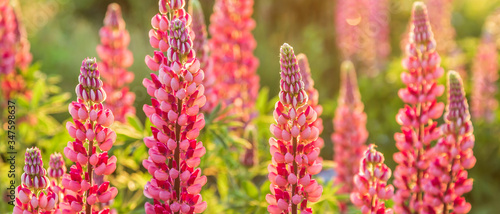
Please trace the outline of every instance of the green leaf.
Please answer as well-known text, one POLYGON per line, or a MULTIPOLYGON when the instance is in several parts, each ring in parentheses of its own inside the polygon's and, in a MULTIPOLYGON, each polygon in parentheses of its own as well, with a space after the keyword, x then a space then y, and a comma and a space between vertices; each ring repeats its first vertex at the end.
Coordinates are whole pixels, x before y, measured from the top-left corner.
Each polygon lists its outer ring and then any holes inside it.
POLYGON ((259 191, 255 185, 251 181, 245 180, 242 185, 244 190, 245 190, 246 194, 252 198, 258 200, 259 192, 259 191))
POLYGON ((128 114, 126 117, 127 123, 133 127, 133 128, 139 132, 143 132, 144 127, 143 127, 141 122, 137 116, 132 114, 128 114))
POLYGON ((45 90, 45 86, 44 81, 45 80, 41 79, 36 82, 34 87, 33 90, 33 95, 31 101, 31 109, 37 109, 39 103, 43 96, 45 90))

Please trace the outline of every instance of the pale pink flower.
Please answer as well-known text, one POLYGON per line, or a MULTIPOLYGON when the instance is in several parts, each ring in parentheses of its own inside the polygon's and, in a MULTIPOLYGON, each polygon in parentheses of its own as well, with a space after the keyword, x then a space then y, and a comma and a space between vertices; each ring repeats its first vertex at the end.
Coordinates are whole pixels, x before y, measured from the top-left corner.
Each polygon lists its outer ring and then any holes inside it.
POLYGON ((272 162, 268 167, 271 193, 266 196, 266 199, 269 204, 268 209, 269 213, 295 213, 299 210, 303 213, 312 213, 312 209, 307 206, 307 202, 315 202, 320 199, 323 189, 312 176, 319 173, 323 167, 318 157, 320 152, 320 148, 316 146, 315 142, 318 138, 319 130, 314 124, 317 119, 317 112, 307 103, 308 99, 307 93, 304 89, 304 86, 295 54, 292 47, 286 43, 281 46, 280 56, 281 74, 279 100, 275 106, 275 110, 273 114, 276 124, 271 125, 270 130, 274 137, 269 139, 272 162))
POLYGON ((353 177, 359 172, 359 167, 360 161, 366 148, 365 143, 368 137, 368 132, 366 128, 367 117, 364 111, 364 106, 362 102, 357 83, 356 74, 353 64, 349 61, 343 61, 341 68, 341 82, 340 93, 338 101, 338 105, 333 122, 335 131, 331 137, 334 144, 334 160, 337 164, 335 169, 337 174, 335 178, 335 185, 340 185, 339 193, 351 193, 354 189, 353 177))
POLYGON ((111 3, 108 7, 104 21, 104 26, 100 29, 99 34, 101 38, 101 44, 97 46, 97 52, 102 61, 98 63, 103 81, 103 87, 107 94, 107 101, 104 108, 108 108, 114 113, 116 121, 125 122, 127 114, 135 114, 135 109, 133 105, 135 98, 135 94, 129 91, 128 85, 134 80, 134 74, 126 69, 133 64, 133 57, 132 52, 127 49, 130 41, 130 37, 128 32, 125 28, 125 23, 122 17, 120 6, 115 3, 111 3))
POLYGON ((213 64, 213 75, 217 78, 215 86, 218 98, 224 107, 229 106, 232 108, 228 115, 235 115, 241 122, 248 123, 255 115, 255 102, 258 94, 259 86, 259 76, 255 73, 260 61, 252 54, 257 44, 251 32, 255 27, 257 23, 252 19, 254 0, 216 0, 214 6, 214 11, 210 18, 210 23, 209 30, 211 37, 209 42, 213 64))
POLYGON ((384 163, 384 158, 383 154, 375 150, 375 145, 371 144, 365 152, 363 157, 360 162, 359 172, 354 177, 354 187, 353 191, 350 195, 351 202, 360 209, 363 214, 379 213, 382 214, 392 214, 393 210, 385 206, 385 200, 389 200, 393 197, 394 188, 391 184, 387 185, 387 182, 391 175, 391 170, 384 163))
POLYGON ((497 90, 496 82, 498 81, 498 54, 496 45, 491 35, 487 32, 485 32, 477 51, 475 59, 473 62, 473 74, 472 78, 473 84, 472 97, 472 114, 475 120, 483 120, 491 123, 496 119, 495 112, 498 107, 498 102, 495 97, 497 90))
POLYGON ((406 87, 399 90, 398 95, 406 104, 404 108, 400 109, 395 120, 402 126, 401 133, 395 133, 396 146, 400 152, 394 153, 394 159, 397 164, 394 174, 394 185, 397 189, 394 198, 394 212, 399 213, 408 213, 421 212, 426 205, 423 199, 423 178, 427 177, 428 172, 429 158, 427 154, 432 141, 439 139, 439 130, 434 120, 440 118, 445 105, 436 101, 437 97, 441 96, 445 88, 436 81, 444 72, 440 65, 440 57, 435 49, 436 45, 428 19, 426 6, 421 2, 415 2, 413 6, 412 23, 407 46, 407 56, 403 60, 403 67, 408 71, 401 74, 401 78, 406 87))
POLYGON ((474 141, 473 128, 470 120, 469 107, 466 99, 462 80, 457 72, 451 71, 448 74, 448 102, 444 116, 445 124, 441 125, 442 136, 439 140, 434 148, 429 152, 432 157, 430 164, 428 176, 423 187, 425 194, 424 199, 428 205, 423 211, 430 213, 468 213, 471 208, 470 203, 466 202, 463 195, 471 191, 473 183, 473 179, 468 178, 467 170, 472 168, 476 164, 476 159, 473 154, 474 141))
POLYGON ((207 181, 206 176, 202 176, 199 166, 201 158, 206 152, 202 142, 196 139, 205 124, 204 115, 200 111, 207 101, 204 95, 204 87, 202 83, 205 75, 193 49, 192 33, 190 29, 191 15, 183 9, 184 0, 172 0, 167 4, 164 0, 160 0, 160 13, 155 16, 152 21, 153 28, 150 32, 152 47, 161 49, 155 52, 154 57, 146 57, 146 63, 151 70, 158 71, 158 75, 152 72, 151 79, 144 79, 143 83, 152 99, 152 105, 144 105, 143 110, 153 124, 151 128, 153 136, 144 138, 144 142, 149 149, 149 158, 143 161, 143 165, 153 177, 144 187, 144 196, 153 199, 153 203, 145 202, 145 213, 201 213, 206 209, 207 203, 203 201, 200 192, 207 181))

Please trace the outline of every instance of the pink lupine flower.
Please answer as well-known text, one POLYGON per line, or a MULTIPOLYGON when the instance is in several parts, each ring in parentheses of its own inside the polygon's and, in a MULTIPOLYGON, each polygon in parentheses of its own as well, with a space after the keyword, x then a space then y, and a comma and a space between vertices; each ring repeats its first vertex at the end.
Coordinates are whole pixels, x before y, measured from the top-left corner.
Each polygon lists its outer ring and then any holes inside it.
POLYGON ((117 189, 108 185, 104 187, 96 184, 93 177, 94 173, 98 175, 110 175, 116 168, 116 156, 109 157, 108 153, 116 139, 116 133, 108 127, 114 122, 113 113, 108 109, 103 107, 102 103, 106 98, 106 94, 102 87, 103 85, 95 58, 87 58, 83 60, 80 70, 79 83, 76 88, 76 93, 78 98, 78 102, 72 102, 69 106, 69 111, 73 119, 73 123, 69 121, 66 125, 69 135, 76 140, 68 143, 64 150, 65 157, 76 163, 71 166, 69 174, 64 174, 61 183, 66 190, 66 194, 63 203, 60 205, 64 213, 78 213, 85 210, 85 213, 90 213, 94 211, 109 212, 108 208, 92 206, 95 202, 105 203, 117 196, 117 189), (99 197, 104 194, 107 197, 99 197), (86 143, 88 147, 83 147, 86 143))
POLYGON ((204 72, 200 67, 200 62, 195 56, 190 31, 191 16, 183 10, 184 1, 172 1, 168 4, 160 0, 160 13, 153 18, 152 42, 153 48, 160 48, 160 51, 155 51, 154 57, 147 57, 146 62, 151 70, 158 71, 158 75, 151 73, 151 79, 144 79, 143 83, 152 99, 152 105, 144 105, 143 110, 153 124, 151 128, 153 136, 144 138, 144 142, 149 149, 149 158, 143 161, 143 165, 153 177, 144 187, 144 196, 153 199, 153 205, 148 201, 145 205, 145 213, 202 213, 206 208, 207 204, 202 199, 200 192, 202 187, 207 181, 206 176, 201 176, 201 169, 197 168, 200 163, 200 159, 206 152, 202 142, 196 140, 205 123, 204 116, 200 110, 206 102, 203 83, 204 72), (160 34, 161 39, 156 47, 156 40, 160 34), (164 38, 169 44, 163 44, 164 38), (172 20, 166 19, 172 16, 172 20), (161 49, 167 47, 166 51, 161 49), (159 24, 156 20, 161 20, 159 24))
POLYGON ((389 200, 393 197, 394 188, 391 184, 387 185, 387 181, 391 175, 391 170, 384 163, 384 158, 383 154, 375 150, 375 145, 371 144, 365 152, 363 157, 360 162, 359 172, 354 177, 354 189, 350 196, 351 202, 360 209, 363 214, 379 213, 392 214, 393 210, 385 207, 384 200, 389 200))
POLYGON ((133 62, 132 52, 127 49, 130 41, 130 37, 128 32, 125 28, 125 23, 122 17, 120 6, 115 3, 111 3, 108 7, 104 21, 104 26, 100 29, 99 34, 101 38, 101 44, 97 48, 97 52, 102 61, 98 64, 103 79, 104 89, 107 93, 107 100, 105 107, 110 109, 114 113, 116 121, 125 122, 127 114, 135 114, 135 109, 133 105, 135 98, 135 94, 129 90, 127 85, 133 81, 135 75, 126 69, 131 66, 133 62))
POLYGON ((216 77, 213 73, 213 64, 212 60, 210 56, 210 50, 208 44, 207 33, 204 15, 201 5, 198 0, 193 0, 189 2, 189 6, 188 11, 192 15, 193 19, 191 24, 191 28, 195 36, 193 40, 193 48, 196 52, 196 55, 200 62, 200 68, 204 71, 205 75, 203 82, 205 89, 205 94, 207 101, 205 105, 200 109, 205 113, 210 113, 218 103, 217 93, 215 89, 216 77))
POLYGON ((429 168, 429 175, 423 188, 426 193, 424 199, 428 204, 426 212, 441 213, 468 213, 471 208, 470 203, 466 202, 463 195, 471 191, 473 183, 473 179, 467 179, 468 175, 467 170, 472 168, 476 164, 476 159, 473 154, 474 138, 472 124, 470 120, 469 109, 465 95, 462 80, 458 73, 451 70, 448 74, 448 102, 444 116, 445 123, 441 127, 443 135, 432 150, 432 158, 429 168))
POLYGON ((51 191, 47 189, 49 182, 46 171, 43 167, 43 162, 40 151, 37 147, 35 147, 26 149, 24 172, 21 177, 21 185, 16 188, 16 199, 15 206, 13 210, 13 214, 35 214, 48 212, 49 214, 54 210, 56 201, 58 200, 58 196, 51 191))
POLYGON ((336 6, 336 14, 335 18, 337 37, 337 43, 344 59, 362 63, 367 69, 368 74, 375 75, 377 70, 387 58, 390 52, 389 35, 389 1, 385 0, 368 1, 366 0, 338 0, 336 6))
POLYGON ((315 142, 319 134, 319 129, 313 124, 317 119, 317 112, 307 103, 308 96, 305 90, 297 60, 292 47, 286 43, 281 46, 280 56, 281 74, 279 101, 276 104, 274 113, 273 113, 276 123, 271 125, 270 130, 275 137, 270 138, 269 142, 271 147, 272 163, 268 166, 271 194, 266 195, 266 199, 269 204, 268 209, 269 213, 291 213, 296 214, 299 210, 303 213, 312 213, 312 209, 307 207, 308 202, 315 202, 319 200, 323 189, 312 176, 320 172, 322 168, 321 163, 318 158, 320 148, 316 146, 315 142))
POLYGON ((394 199, 395 204, 393 210, 397 213, 408 213, 421 212, 425 205, 423 199, 423 178, 427 177, 428 172, 429 158, 427 154, 431 146, 431 142, 439 138, 439 130, 437 127, 437 123, 432 121, 441 117, 445 105, 436 101, 436 98, 442 95, 444 87, 436 82, 439 77, 443 75, 443 69, 439 66, 440 62, 440 58, 435 49, 436 45, 428 19, 426 6, 421 2, 415 2, 413 6, 412 21, 411 29, 407 46, 407 56, 403 61, 403 65, 408 72, 402 72, 401 79, 408 86, 399 90, 398 95, 406 104, 404 108, 400 109, 396 117, 397 122, 402 126, 401 133, 396 133, 394 137, 396 141, 396 146, 400 152, 394 154, 394 159, 397 164, 394 174, 394 185, 397 189, 394 199))
POLYGON ((218 93, 218 97, 221 101, 223 106, 232 106, 231 110, 228 114, 237 116, 244 123, 248 123, 255 115, 255 102, 258 94, 259 86, 259 78, 256 72, 259 62, 257 58, 252 54, 256 46, 256 42, 251 32, 256 26, 255 22, 252 18, 254 0, 216 0, 214 6, 214 11, 210 19, 209 31, 212 37, 209 42, 213 64, 213 73, 217 78, 215 86, 218 93))
POLYGON ((497 89, 496 83, 498 79, 498 52, 491 34, 486 32, 483 37, 477 51, 476 58, 473 63, 473 74, 472 81, 473 79, 472 102, 472 114, 475 119, 479 120, 483 120, 487 122, 492 122, 495 118, 495 112, 498 107, 498 102, 495 97, 497 89))
POLYGON ((353 177, 359 172, 360 165, 360 161, 366 148, 365 142, 368 136, 368 132, 366 128, 367 117, 363 110, 364 106, 362 102, 357 83, 356 74, 353 64, 349 61, 343 61, 341 68, 341 82, 340 93, 338 101, 339 104, 336 110, 335 118, 333 120, 335 132, 332 134, 331 138, 334 144, 334 160, 338 166, 335 168, 337 175, 335 178, 335 185, 340 185, 339 193, 351 193, 354 189, 353 177))
POLYGON ((58 179, 62 177, 65 174, 66 170, 64 160, 61 154, 56 152, 57 153, 51 154, 49 164, 48 172, 48 176, 51 178, 58 179))
POLYGON ((10 5, 8 0, 0 0, 0 75, 1 95, 2 99, 8 100, 17 95, 22 94, 29 98, 31 95, 31 91, 26 88, 26 84, 22 72, 26 70, 31 61, 32 57, 30 51, 30 45, 26 37, 26 33, 18 16, 10 5))
MULTIPOLYGON (((312 107, 316 111, 317 115, 317 119, 314 123, 314 126, 318 128, 319 132, 319 135, 321 135, 323 128, 323 122, 320 117, 323 111, 322 107, 319 103, 319 95, 318 91, 314 87, 314 81, 312 78, 308 60, 305 54, 297 54, 297 59, 299 68, 304 84, 304 89, 308 96, 308 105, 312 107)), ((317 147, 321 148, 324 146, 324 142, 322 138, 318 137, 319 138, 315 141, 317 147)))

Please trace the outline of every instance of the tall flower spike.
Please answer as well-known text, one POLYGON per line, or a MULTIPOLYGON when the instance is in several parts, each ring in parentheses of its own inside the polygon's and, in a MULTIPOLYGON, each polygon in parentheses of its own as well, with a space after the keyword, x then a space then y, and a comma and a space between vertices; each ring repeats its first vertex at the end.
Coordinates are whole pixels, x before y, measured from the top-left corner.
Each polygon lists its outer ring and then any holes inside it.
POLYGON ((448 74, 448 103, 444 117, 446 123, 441 126, 443 135, 439 140, 437 144, 432 151, 434 157, 429 166, 429 176, 424 186, 424 190, 426 194, 424 199, 432 209, 425 210, 429 212, 448 214, 449 213, 466 213, 470 212, 471 207, 470 203, 466 202, 463 195, 471 191, 473 183, 473 179, 467 179, 468 175, 467 170, 472 168, 476 164, 476 159, 473 154, 474 138, 472 124, 470 120, 469 109, 465 95, 462 80, 458 73, 451 70, 448 74))
POLYGON ((338 0, 336 6, 336 14, 335 18, 337 37, 337 42, 345 60, 351 60, 357 63, 361 63, 368 69, 364 69, 371 75, 375 75, 377 70, 386 59, 390 52, 389 35, 389 0, 375 0, 370 2, 362 0, 338 0))
POLYGON ((473 82, 472 99, 472 114, 475 120, 482 120, 491 123, 495 118, 495 112, 498 107, 498 102, 495 97, 497 90, 496 82, 498 81, 498 52, 491 34, 487 31, 483 33, 483 37, 477 51, 476 58, 473 63, 473 74, 472 78, 473 82))
POLYGON ((243 123, 248 123, 254 117, 256 113, 254 108, 259 88, 259 78, 256 72, 259 62, 257 58, 252 54, 256 46, 256 42, 251 32, 255 28, 256 24, 252 17, 254 0, 216 0, 214 6, 214 11, 211 16, 209 30, 212 37, 209 42, 214 65, 213 70, 214 74, 217 78, 216 89, 219 98, 224 106, 234 105, 228 115, 237 115, 243 123))
POLYGON ((16 202, 13 210, 13 214, 27 214, 50 213, 54 212, 55 204, 58 199, 57 195, 47 189, 49 181, 46 175, 46 171, 43 167, 43 162, 40 150, 36 147, 26 149, 24 172, 21 178, 21 185, 16 188, 16 202))
MULTIPOLYGON (((314 123, 314 126, 318 128, 319 132, 319 135, 321 135, 323 128, 323 122, 320 117, 323 111, 322 107, 319 103, 319 95, 318 91, 314 87, 314 81, 312 78, 308 60, 306 55, 301 53, 297 55, 297 59, 299 68, 304 84, 304 89, 308 96, 308 105, 312 107, 316 111, 317 115, 317 119, 314 123)), ((324 142, 322 138, 318 137, 319 138, 315 141, 317 147, 321 148, 324 146, 324 142)))
POLYGON ((31 91, 26 86, 26 82, 23 76, 23 73, 27 68, 31 62, 32 58, 30 51, 30 45, 27 39, 25 30, 19 19, 19 13, 15 12, 14 8, 10 5, 8 0, 0 0, 0 86, 0 103, 4 103, 3 100, 8 100, 21 94, 26 96, 29 100, 31 96, 31 91))
POLYGON ((299 209, 303 214, 308 213, 312 213, 312 209, 307 207, 308 202, 315 202, 319 200, 323 189, 312 176, 319 173, 323 167, 318 157, 320 150, 315 143, 319 134, 319 130, 314 124, 317 118, 317 112, 307 103, 308 96, 305 90, 296 57, 292 47, 286 43, 281 46, 280 59, 281 77, 279 99, 275 106, 275 110, 273 114, 276 124, 271 124, 270 131, 275 137, 269 139, 272 162, 268 167, 271 193, 266 196, 266 199, 269 204, 268 209, 269 213, 288 213, 297 214, 299 209))
POLYGON ((213 109, 218 103, 217 92, 215 88, 216 77, 213 73, 213 62, 210 56, 210 51, 208 43, 206 25, 202 7, 198 0, 191 0, 189 3, 189 9, 188 7, 189 14, 192 14, 193 18, 192 24, 191 28, 195 36, 193 40, 193 48, 196 52, 196 55, 200 62, 200 68, 204 71, 205 75, 203 82, 205 89, 205 95, 207 99, 206 103, 201 110, 205 113, 210 113, 213 109))
POLYGON ((78 98, 78 102, 72 102, 69 106, 69 112, 72 116, 73 122, 67 122, 66 127, 71 137, 75 139, 73 142, 69 142, 65 148, 64 153, 67 158, 75 163, 71 166, 69 174, 63 175, 62 181, 62 185, 66 190, 64 202, 60 204, 63 213, 78 213, 82 212, 89 213, 96 211, 108 212, 110 208, 93 206, 97 203, 106 203, 115 198, 118 192, 117 188, 109 186, 109 182, 99 185, 94 182, 94 173, 98 175, 109 175, 115 171, 117 158, 114 156, 110 156, 108 153, 116 139, 116 133, 108 127, 114 122, 113 113, 108 109, 103 107, 102 103, 106 97, 106 94, 102 88, 102 82, 100 79, 100 73, 95 58, 87 58, 82 61, 82 65, 80 69, 79 84, 76 88, 78 98), (84 147, 85 143, 89 147, 84 147))
POLYGON ((395 179, 394 184, 397 190, 394 196, 395 205, 393 210, 397 213, 420 213, 427 206, 422 199, 424 194, 423 187, 423 178, 427 177, 429 161, 428 152, 431 146, 431 142, 438 139, 440 133, 436 123, 433 120, 440 118, 444 108, 444 104, 436 102, 436 97, 441 96, 444 91, 444 87, 438 84, 436 80, 443 75, 443 70, 440 66, 440 58, 438 54, 435 50, 436 45, 428 19, 426 6, 421 2, 415 2, 413 5, 412 22, 407 48, 407 56, 403 60, 403 67, 409 71, 401 73, 401 80, 406 84, 405 88, 399 90, 398 95, 406 104, 404 108, 400 109, 396 117, 396 121, 402 126, 401 132, 394 135, 399 152, 395 153, 393 158, 397 164, 394 174, 395 179))
MULTIPOLYGON (((197 168, 200 163, 200 159, 206 152, 202 142, 196 140, 205 123, 204 114, 199 112, 206 102, 203 83, 204 72, 200 67, 200 61, 195 56, 190 28, 190 15, 184 12, 182 7, 177 9, 177 5, 184 5, 184 1, 176 1, 172 0, 168 11, 175 11, 173 20, 168 23, 169 30, 164 32, 163 36, 168 35, 168 49, 164 51, 167 56, 162 56, 163 52, 155 52, 155 57, 159 56, 158 75, 151 73, 151 79, 144 79, 143 83, 152 99, 152 105, 144 105, 143 110, 153 124, 151 128, 153 136, 144 138, 144 142, 149 149, 149 158, 143 161, 143 165, 153 177, 144 187, 144 196, 153 199, 153 203, 147 202, 145 206, 145 213, 202 213, 206 208, 207 204, 202 199, 200 191, 207 181, 206 176, 201 176, 201 169, 197 168), (185 14, 179 19, 176 15, 185 14)), ((160 6, 162 24, 159 26, 164 26, 163 20, 167 17, 160 6)), ((155 29, 156 34, 161 31, 159 29, 155 29)))
POLYGON ((135 114, 135 109, 133 105, 135 98, 135 94, 129 91, 128 85, 134 80, 134 74, 126 69, 131 66, 133 62, 133 57, 132 52, 127 49, 130 41, 130 37, 128 32, 125 28, 125 23, 122 17, 120 6, 115 3, 111 3, 108 7, 104 20, 104 26, 100 29, 99 34, 101 38, 101 43, 96 49, 99 56, 102 61, 98 63, 103 81, 103 87, 108 95, 105 107, 113 111, 117 121, 126 122, 126 114, 135 114))
POLYGON ((351 202, 360 209, 363 214, 379 213, 392 214, 393 210, 385 207, 384 200, 389 200, 393 197, 394 188, 391 184, 387 185, 387 182, 391 175, 391 170, 384 163, 384 158, 383 154, 375 150, 376 145, 372 144, 365 151, 363 157, 360 162, 359 172, 354 177, 354 189, 350 196, 351 202))
POLYGON ((366 148, 365 142, 368 136, 368 132, 366 128, 367 117, 363 110, 364 108, 360 95, 357 83, 356 74, 353 64, 349 61, 344 61, 341 66, 341 84, 340 93, 338 101, 339 104, 336 110, 335 118, 333 120, 335 132, 330 136, 334 145, 334 160, 337 165, 336 171, 337 175, 335 179, 335 185, 340 186, 339 193, 351 193, 354 189, 353 177, 359 172, 359 167, 360 161, 366 148))

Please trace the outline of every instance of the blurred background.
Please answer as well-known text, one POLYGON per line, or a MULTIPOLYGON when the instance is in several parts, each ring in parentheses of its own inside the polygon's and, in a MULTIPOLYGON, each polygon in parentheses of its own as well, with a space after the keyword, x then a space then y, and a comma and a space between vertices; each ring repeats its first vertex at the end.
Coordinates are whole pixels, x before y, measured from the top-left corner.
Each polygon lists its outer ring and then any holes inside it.
MULTIPOLYGON (((120 0, 116 1, 102 0, 73 1, 69 0, 31 0, 17 1, 31 46, 33 61, 48 78, 59 76, 61 81, 56 82, 60 92, 69 92, 70 100, 76 100, 74 91, 82 58, 90 56, 97 56, 96 47, 100 42, 99 33, 108 4, 115 2, 121 6, 127 29, 130 33, 131 41, 129 48, 134 54, 134 64, 128 69, 136 75, 129 89, 136 94, 137 123, 144 124, 145 117, 141 107, 150 99, 141 83, 143 79, 149 77, 150 71, 144 63, 145 56, 154 53, 149 43, 148 32, 151 28, 150 19, 158 10, 157 1, 120 0)), ((322 117, 324 128, 322 136, 326 143, 320 155, 325 159, 325 170, 333 165, 327 163, 333 159, 333 146, 329 136, 333 131, 332 120, 338 98, 340 65, 344 58, 338 46, 335 20, 337 4, 335 0, 255 0, 253 19, 258 23, 253 33, 257 42, 257 47, 254 53, 260 62, 258 69, 261 88, 267 88, 269 92, 263 112, 274 105, 272 98, 279 93, 279 48, 285 41, 293 46, 296 53, 305 53, 308 57, 316 88, 319 92, 319 101, 324 110, 322 117)), ((391 156, 396 150, 393 135, 401 129, 395 120, 396 112, 404 105, 397 95, 398 89, 404 86, 399 77, 402 71, 401 60, 404 54, 401 50, 401 42, 406 32, 413 1, 389 0, 388 9, 390 52, 386 60, 378 65, 376 69, 363 65, 363 59, 354 60, 358 73, 360 91, 368 118, 369 143, 375 143, 385 155, 387 164, 392 169, 396 168, 391 156)), ((478 161, 468 176, 474 178, 474 190, 466 196, 472 204, 472 213, 496 213, 500 208, 498 201, 500 189, 500 163, 499 116, 496 112, 492 122, 487 122, 473 119, 476 139, 474 151, 478 161)), ((461 50, 460 63, 467 76, 464 80, 468 96, 473 89, 471 85, 472 67, 483 30, 483 25, 488 16, 500 7, 500 0, 443 0, 440 2, 451 2, 450 22, 455 31, 451 38, 461 50)), ((206 212, 240 213, 244 206, 254 206, 241 213, 263 213, 261 207, 267 206, 262 194, 269 185, 264 183, 267 171, 263 168, 248 169, 254 178, 250 184, 231 174, 226 175, 214 173, 213 179, 203 194, 209 204, 220 203, 206 212), (220 179, 235 183, 237 191, 243 189, 240 195, 224 196, 220 179), (231 202, 231 197, 247 197, 242 195, 250 195, 256 190, 255 204, 241 205, 231 202), (217 197, 211 198, 210 193, 217 197)), ((117 155, 123 155, 123 168, 118 168, 116 180, 126 193, 125 197, 120 193, 114 206, 121 213, 142 212, 144 202, 141 187, 149 177, 139 162, 147 156, 147 152, 141 141, 131 140, 130 136, 122 136, 125 142, 117 147, 125 150, 121 153, 116 149, 117 155), (124 181, 134 177, 134 182, 124 181)), ((67 136, 62 132, 42 140, 47 143, 61 139, 60 146, 53 146, 45 151, 65 148, 67 136)), ((200 0, 208 26, 213 8, 214 0, 200 0)), ((264 134, 259 141, 262 161, 269 157, 267 147, 268 135, 264 134)), ((69 115, 65 110, 52 114, 58 122, 64 124, 69 115)), ((445 70, 455 68, 453 60, 447 60, 448 53, 441 53, 445 70)), ((267 132, 268 127, 262 126, 262 132, 267 132)), ((326 190, 324 196, 335 192, 326 190)), ((439 82, 446 83, 443 76, 439 82)), ((442 96, 441 101, 445 100, 446 96, 442 96)), ((337 206, 333 201, 331 207, 337 206)))

